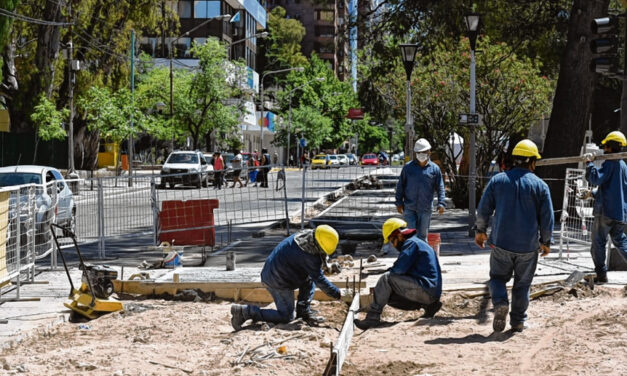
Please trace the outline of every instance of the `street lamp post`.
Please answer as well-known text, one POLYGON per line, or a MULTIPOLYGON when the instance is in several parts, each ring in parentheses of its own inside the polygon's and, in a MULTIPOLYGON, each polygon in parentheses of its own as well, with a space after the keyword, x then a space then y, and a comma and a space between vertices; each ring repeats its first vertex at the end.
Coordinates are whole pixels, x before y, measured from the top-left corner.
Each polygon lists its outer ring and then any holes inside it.
POLYGON ((418 45, 414 44, 401 44, 400 46, 407 80, 406 97, 406 117, 405 130, 406 136, 404 152, 405 154, 405 161, 407 162, 412 159, 414 134, 413 120, 411 112, 411 76, 414 66, 418 45))
MULTIPOLYGON (((287 142, 286 165, 290 166, 289 165, 290 142, 290 135, 292 115, 292 99, 293 93, 297 90, 301 89, 309 84, 309 81, 304 84, 292 89, 289 93, 289 114, 288 118, 287 137, 287 142)), ((325 80, 325 77, 319 77, 314 79, 314 81, 321 82, 325 80)))
POLYGON ((260 118, 261 122, 260 127, 260 144, 259 153, 263 148, 264 126, 264 83, 263 85, 264 80, 267 75, 282 73, 292 71, 296 71, 303 72, 305 68, 301 67, 294 67, 278 70, 272 71, 268 71, 263 74, 260 81, 260 102, 261 106, 260 113, 260 118))
POLYGON ((258 33, 239 40, 232 42, 230 42, 227 46, 227 56, 228 60, 231 60, 231 51, 233 46, 237 44, 242 43, 250 39, 255 38, 264 38, 268 37, 269 33, 265 31, 264 32, 258 33))
MULTIPOLYGON (((470 123, 470 142, 469 149, 470 153, 469 164, 469 179, 468 183, 469 199, 469 225, 468 236, 474 237, 474 227, 476 219, 476 150, 475 123, 470 123)), ((476 114, 476 74, 475 70, 476 66, 475 58, 476 42, 479 27, 480 15, 473 13, 465 16, 465 21, 469 38, 471 50, 470 79, 470 114, 476 114)))
MULTIPOLYGON (((170 117, 170 121, 173 122, 174 115, 173 96, 173 53, 174 43, 183 37, 187 36, 194 31, 214 20, 219 19, 217 20, 229 21, 231 17, 230 13, 213 17, 208 19, 189 30, 170 41, 169 52, 169 83, 170 117)), ((172 152, 174 149, 174 136, 172 136, 171 145, 172 152)))

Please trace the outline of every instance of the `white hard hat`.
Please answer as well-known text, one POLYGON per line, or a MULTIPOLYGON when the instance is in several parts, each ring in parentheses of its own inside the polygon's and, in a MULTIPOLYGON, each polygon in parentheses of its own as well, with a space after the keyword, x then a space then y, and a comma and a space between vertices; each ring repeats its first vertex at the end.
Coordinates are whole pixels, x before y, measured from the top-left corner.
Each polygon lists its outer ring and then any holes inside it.
POLYGON ((430 144, 426 139, 422 138, 421 138, 417 140, 414 146, 414 152, 425 152, 430 150, 431 149, 431 145, 430 144))

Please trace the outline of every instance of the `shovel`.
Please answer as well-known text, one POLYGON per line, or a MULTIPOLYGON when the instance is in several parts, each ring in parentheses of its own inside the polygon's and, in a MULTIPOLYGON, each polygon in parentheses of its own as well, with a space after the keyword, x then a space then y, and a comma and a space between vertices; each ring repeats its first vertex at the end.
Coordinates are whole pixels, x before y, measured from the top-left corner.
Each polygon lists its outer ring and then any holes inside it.
POLYGON ((583 272, 576 270, 571 273, 563 282, 560 282, 561 286, 555 286, 549 287, 545 289, 537 291, 531 294, 530 295, 530 299, 534 299, 539 297, 557 292, 565 288, 569 290, 573 289, 574 285, 580 281, 584 279, 585 275, 583 272))

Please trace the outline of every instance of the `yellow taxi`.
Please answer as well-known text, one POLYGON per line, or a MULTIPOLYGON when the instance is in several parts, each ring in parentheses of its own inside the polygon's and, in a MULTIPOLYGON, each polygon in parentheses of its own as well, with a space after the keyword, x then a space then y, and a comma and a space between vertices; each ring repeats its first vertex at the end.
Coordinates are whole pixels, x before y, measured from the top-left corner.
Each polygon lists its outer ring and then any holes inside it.
POLYGON ((311 169, 317 169, 319 168, 324 169, 329 167, 329 156, 325 154, 318 154, 312 159, 311 164, 311 169))

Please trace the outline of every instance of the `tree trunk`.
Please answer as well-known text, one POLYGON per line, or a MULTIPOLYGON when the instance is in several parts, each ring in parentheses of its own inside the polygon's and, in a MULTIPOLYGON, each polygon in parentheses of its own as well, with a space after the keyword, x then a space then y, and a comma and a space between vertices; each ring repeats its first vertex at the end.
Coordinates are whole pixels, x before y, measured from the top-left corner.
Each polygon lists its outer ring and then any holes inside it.
MULTIPOLYGON (((543 158, 560 157, 578 155, 583 142, 588 122, 594 89, 597 79, 596 74, 589 71, 588 66, 592 56, 589 46, 591 33, 590 26, 592 19, 606 15, 608 10, 609 0, 575 0, 570 15, 567 45, 561 60, 559 76, 548 130, 544 148, 543 158)), ((576 167, 576 165, 557 165, 537 168, 538 175, 546 179, 550 189, 555 211, 561 209, 562 205, 565 171, 567 167, 576 167)))

